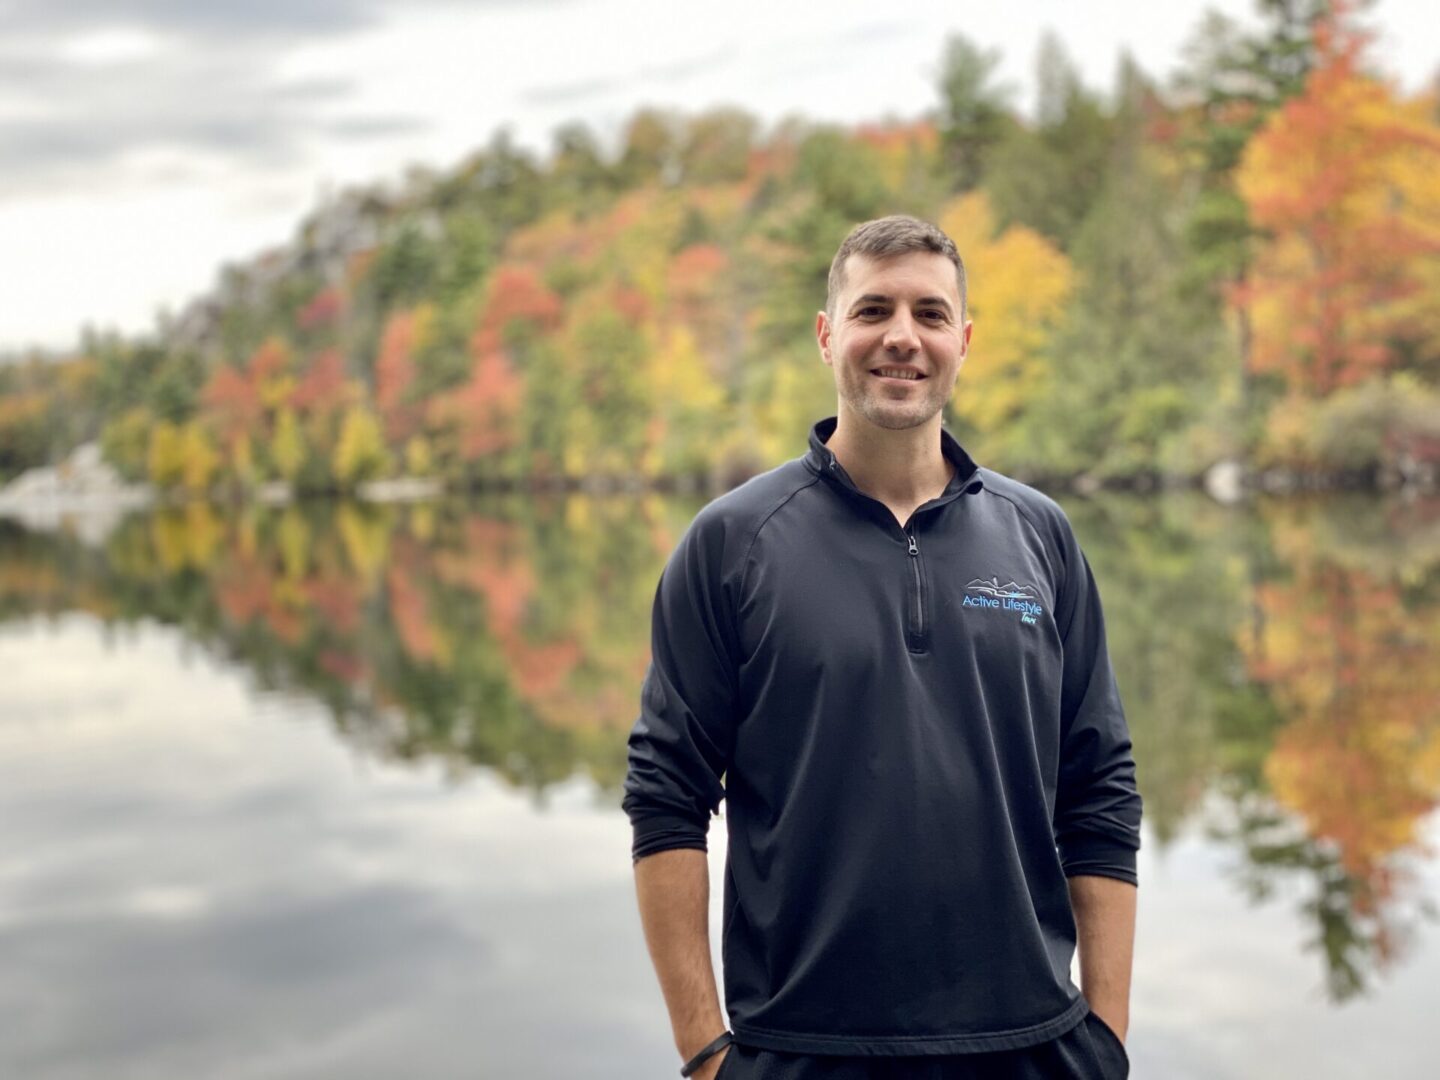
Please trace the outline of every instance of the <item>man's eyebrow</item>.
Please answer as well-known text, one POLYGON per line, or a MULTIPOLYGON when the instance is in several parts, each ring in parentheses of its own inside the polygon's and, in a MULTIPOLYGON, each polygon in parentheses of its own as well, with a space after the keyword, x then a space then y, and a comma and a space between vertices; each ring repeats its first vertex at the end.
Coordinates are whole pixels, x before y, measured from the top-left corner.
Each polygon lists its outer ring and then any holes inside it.
MULTIPOLYGON (((952 306, 948 299, 941 295, 920 297, 916 302, 916 306, 934 306, 943 307, 948 313, 952 311, 952 306)), ((852 311, 855 306, 863 304, 876 303, 890 304, 894 302, 893 297, 882 294, 865 294, 855 299, 851 306, 852 311)))

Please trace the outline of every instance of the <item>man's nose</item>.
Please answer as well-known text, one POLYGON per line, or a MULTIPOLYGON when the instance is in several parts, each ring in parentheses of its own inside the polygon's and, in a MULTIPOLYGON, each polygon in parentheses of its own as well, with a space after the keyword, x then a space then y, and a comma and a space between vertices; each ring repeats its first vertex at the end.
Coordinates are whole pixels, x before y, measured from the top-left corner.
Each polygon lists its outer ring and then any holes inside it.
POLYGON ((919 342, 916 325, 909 313, 901 311, 894 314, 884 336, 883 343, 887 349, 908 355, 918 350, 919 342))

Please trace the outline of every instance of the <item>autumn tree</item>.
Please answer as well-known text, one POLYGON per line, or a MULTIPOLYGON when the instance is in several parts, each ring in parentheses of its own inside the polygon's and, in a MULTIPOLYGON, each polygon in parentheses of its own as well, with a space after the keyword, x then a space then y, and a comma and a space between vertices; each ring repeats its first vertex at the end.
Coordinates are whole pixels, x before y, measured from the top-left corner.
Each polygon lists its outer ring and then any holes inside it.
POLYGON ((298 478, 308 456, 309 450, 294 411, 284 408, 276 418, 275 429, 268 448, 268 457, 277 475, 293 484, 298 478))
POLYGON ((1364 72, 1365 35, 1354 26, 1347 4, 1338 4, 1317 29, 1318 60, 1301 93, 1276 112, 1246 149, 1236 180, 1255 224, 1267 235, 1249 282, 1235 292, 1234 302, 1251 316, 1255 330, 1253 369, 1277 375, 1292 394, 1321 397, 1440 348, 1415 317, 1417 300, 1434 280, 1440 252, 1440 190, 1433 180, 1440 171, 1440 129, 1426 100, 1401 100, 1389 86, 1364 72))
POLYGON ((649 392, 655 405, 645 426, 647 451, 642 470, 646 475, 703 475, 712 463, 718 441, 730 427, 725 390, 715 378, 700 349, 694 333, 684 324, 670 327, 649 358, 649 392))
MULTIPOLYGON (((504 349, 493 348, 476 356, 469 380, 460 387, 433 398, 429 403, 427 421, 444 448, 455 455, 457 463, 474 472, 496 474, 501 453, 516 446, 520 434, 518 424, 524 393, 524 384, 513 368, 504 349), (483 467, 489 458, 489 467, 483 467)), ((417 446, 413 453, 423 455, 429 451, 417 446)))
MULTIPOLYGON (((1186 50, 1186 63, 1176 80, 1176 89, 1189 103, 1177 124, 1180 146, 1199 157, 1195 176, 1201 188, 1187 212, 1185 234, 1190 256, 1187 272, 1193 287, 1214 295, 1218 309, 1226 291, 1243 290, 1248 278, 1256 235, 1247 205, 1236 188, 1236 171, 1247 145, 1268 118, 1288 100, 1301 92, 1315 60, 1315 30, 1330 8, 1330 0, 1262 0, 1257 6, 1265 23, 1260 31, 1248 31, 1221 13, 1208 12, 1186 50)), ((1252 337, 1249 311, 1236 306, 1240 410, 1250 411, 1250 357, 1252 337)))
POLYGON ((953 200, 940 215, 939 225, 956 243, 967 265, 968 313, 977 328, 951 408, 977 434, 980 448, 1002 446, 1016 421, 1051 374, 1047 347, 1073 288, 1070 261, 1039 233, 1018 224, 998 231, 988 197, 978 192, 953 200))
POLYGON ((346 410, 334 448, 332 466, 334 478, 342 489, 350 490, 367 480, 373 479, 383 474, 388 466, 388 456, 379 420, 371 410, 361 405, 355 405, 346 410))
POLYGON ((416 354, 423 347, 433 314, 429 308, 393 312, 386 322, 375 365, 374 384, 374 400, 383 422, 385 439, 392 444, 402 444, 418 431, 421 418, 421 409, 413 393, 416 376, 416 354))

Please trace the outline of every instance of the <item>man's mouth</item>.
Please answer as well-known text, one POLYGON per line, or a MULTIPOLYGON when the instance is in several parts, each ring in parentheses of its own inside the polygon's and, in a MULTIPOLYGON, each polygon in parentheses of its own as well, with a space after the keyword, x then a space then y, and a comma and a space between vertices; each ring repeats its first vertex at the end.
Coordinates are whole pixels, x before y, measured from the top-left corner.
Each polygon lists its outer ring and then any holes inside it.
POLYGON ((926 377, 913 369, 893 368, 880 368, 872 370, 872 374, 882 378, 907 381, 918 381, 926 377))

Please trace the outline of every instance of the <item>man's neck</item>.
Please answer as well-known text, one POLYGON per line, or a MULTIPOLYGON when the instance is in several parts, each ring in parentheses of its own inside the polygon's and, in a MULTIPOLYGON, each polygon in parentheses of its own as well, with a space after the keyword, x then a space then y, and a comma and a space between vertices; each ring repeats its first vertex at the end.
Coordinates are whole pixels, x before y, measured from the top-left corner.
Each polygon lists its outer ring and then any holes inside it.
POLYGON ((940 417, 914 428, 899 430, 883 429, 841 413, 834 432, 826 444, 858 488, 863 492, 893 508, 900 506, 913 508, 942 494, 955 469, 942 453, 940 417))

